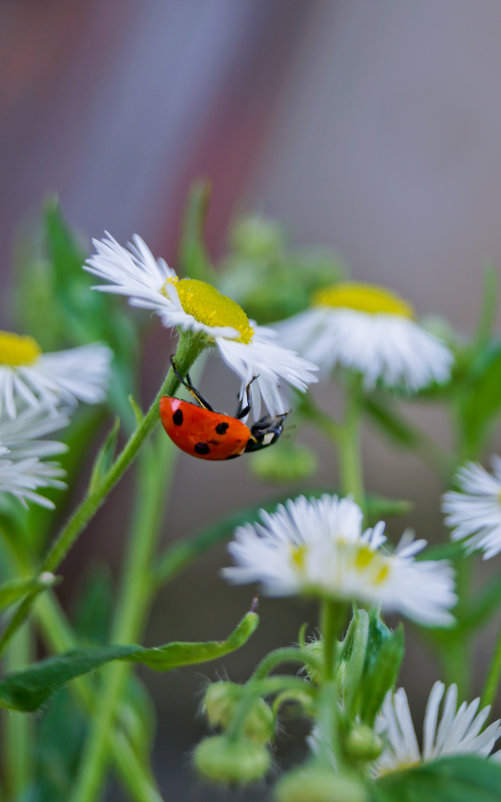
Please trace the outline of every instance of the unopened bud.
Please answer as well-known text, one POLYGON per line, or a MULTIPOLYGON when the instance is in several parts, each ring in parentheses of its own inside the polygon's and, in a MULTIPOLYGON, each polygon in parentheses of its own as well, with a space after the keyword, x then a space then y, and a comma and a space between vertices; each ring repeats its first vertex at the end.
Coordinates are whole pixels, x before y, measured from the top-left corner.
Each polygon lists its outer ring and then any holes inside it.
POLYGON ((279 482, 289 482, 303 480, 308 478, 317 470, 317 459, 311 450, 295 443, 282 441, 271 448, 253 454, 250 465, 253 473, 263 480, 279 482))
MULTIPOLYGON (((204 698, 203 709, 211 726, 227 729, 231 724, 238 705, 245 690, 243 686, 230 682, 221 682, 212 683, 208 688, 204 698)), ((272 710, 262 698, 256 698, 249 710, 242 728, 242 735, 249 739, 258 743, 265 743, 273 737, 275 724, 272 710)))
POLYGON ((354 776, 338 774, 328 766, 312 764, 306 768, 295 770, 285 775, 276 785, 274 798, 276 802, 367 802, 367 792, 361 781, 354 776))
POLYGON ((231 236, 232 246, 237 252, 252 259, 260 259, 273 257, 283 249, 283 238, 280 226, 276 222, 258 215, 241 218, 232 229, 231 236))
POLYGON ((346 738, 345 745, 346 754, 350 757, 358 760, 367 761, 371 761, 377 759, 380 755, 383 749, 383 743, 381 738, 369 727, 362 724, 358 724, 353 727, 346 738))
POLYGON ((193 758, 196 770, 206 781, 227 785, 245 785, 262 779, 269 769, 271 760, 269 752, 264 746, 243 738, 236 740, 230 739, 224 735, 220 735, 207 738, 196 747, 193 758))

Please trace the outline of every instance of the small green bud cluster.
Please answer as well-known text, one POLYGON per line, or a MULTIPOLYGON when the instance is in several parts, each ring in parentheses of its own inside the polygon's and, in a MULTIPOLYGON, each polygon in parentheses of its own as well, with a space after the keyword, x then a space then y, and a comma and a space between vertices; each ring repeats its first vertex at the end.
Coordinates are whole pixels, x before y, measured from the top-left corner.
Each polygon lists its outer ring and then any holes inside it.
MULTIPOLYGON (((203 710, 211 726, 225 730, 231 725, 237 708, 245 691, 245 687, 228 681, 221 681, 210 684, 206 692, 203 703, 203 710)), ((274 714, 268 704, 261 698, 257 698, 253 702, 245 719, 241 733, 243 737, 257 743, 265 744, 273 737, 275 726, 274 714)))
POLYGON ((307 447, 288 441, 281 441, 271 449, 266 449, 252 455, 251 468, 254 474, 267 481, 282 482, 290 482, 303 480, 308 478, 317 470, 318 462, 313 452, 307 447))
POLYGON ((193 758, 195 768, 201 777, 210 782, 226 785, 238 785, 242 786, 262 779, 270 768, 271 758, 266 747, 247 738, 232 739, 225 735, 219 735, 206 738, 196 747, 193 758))
POLYGON ((274 798, 276 802, 367 802, 367 792, 363 783, 354 775, 337 773, 333 768, 322 763, 313 762, 307 766, 294 770, 282 777, 275 787, 274 798))

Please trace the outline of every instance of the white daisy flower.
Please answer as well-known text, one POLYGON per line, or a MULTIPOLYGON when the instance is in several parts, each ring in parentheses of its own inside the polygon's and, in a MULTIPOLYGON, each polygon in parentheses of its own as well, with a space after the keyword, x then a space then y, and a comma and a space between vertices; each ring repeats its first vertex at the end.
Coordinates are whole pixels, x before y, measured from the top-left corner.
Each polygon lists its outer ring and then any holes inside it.
POLYGON ((78 399, 91 404, 100 401, 105 397, 105 389, 108 381, 111 352, 106 346, 97 343, 74 348, 58 352, 42 353, 38 343, 31 337, 0 331, 0 415, 5 413, 13 419, 20 410, 26 407, 52 409, 61 404, 76 404, 78 399))
POLYGON ((426 761, 431 761, 447 755, 474 754, 484 757, 488 757, 501 733, 501 720, 496 720, 482 731, 490 711, 490 705, 479 711, 479 697, 467 705, 465 701, 457 708, 457 686, 453 683, 444 695, 445 685, 441 682, 436 682, 433 686, 428 699, 424 718, 422 748, 419 747, 405 691, 402 687, 393 694, 390 690, 385 698, 382 708, 376 720, 375 730, 386 742, 384 750, 373 766, 375 776, 398 770, 402 770, 426 761), (438 713, 443 698, 442 714, 438 713))
POLYGON ((379 379, 389 387, 402 386, 413 392, 435 381, 443 384, 448 379, 453 359, 452 354, 444 342, 423 328, 416 322, 413 308, 396 295, 380 287, 358 283, 343 282, 318 291, 313 298, 313 307, 276 325, 277 329, 285 342, 303 356, 318 365, 322 374, 327 376, 337 364, 362 373, 366 388, 372 388, 379 379))
POLYGON ((218 292, 213 286, 197 279, 179 278, 163 259, 155 259, 143 240, 136 235, 126 247, 121 246, 108 232, 104 240, 93 240, 96 252, 85 264, 84 268, 110 284, 97 286, 93 289, 128 296, 131 305, 152 310, 159 315, 165 326, 205 335, 209 343, 215 346, 220 355, 241 380, 241 395, 245 390, 245 386, 255 377, 251 390, 254 413, 258 417, 261 398, 271 414, 283 414, 285 407, 277 386, 282 382, 303 391, 316 379, 313 374, 317 367, 276 342, 276 333, 257 325, 248 319, 243 309, 234 301, 218 292))
POLYGON ((64 488, 61 478, 65 473, 58 464, 53 462, 43 462, 42 459, 65 451, 67 447, 62 443, 50 440, 39 439, 50 433, 66 426, 69 421, 66 411, 55 411, 40 407, 35 409, 27 408, 13 420, 5 415, 0 417, 0 492, 12 494, 22 501, 32 501, 48 508, 53 508, 53 503, 35 491, 39 488, 48 487, 64 488))
POLYGON ((456 602, 452 567, 445 561, 416 561, 413 557, 427 545, 425 540, 413 541, 410 533, 406 532, 394 552, 390 553, 383 548, 385 542, 384 523, 380 522, 372 529, 362 532, 362 511, 350 498, 339 499, 335 496, 324 495, 319 499, 307 499, 303 496, 279 506, 273 515, 261 510, 262 523, 247 524, 238 528, 228 549, 238 565, 224 569, 225 577, 236 583, 260 582, 268 595, 280 596, 301 593, 382 605, 385 609, 398 611, 425 625, 447 626, 454 620, 448 611, 456 602))
POLYGON ((481 465, 469 462, 456 473, 455 481, 462 492, 450 491, 444 494, 442 502, 442 510, 446 515, 445 524, 453 529, 451 536, 453 540, 465 540, 465 546, 468 550, 483 549, 483 558, 488 559, 501 552, 501 459, 494 455, 491 459, 494 476, 487 472, 481 465))

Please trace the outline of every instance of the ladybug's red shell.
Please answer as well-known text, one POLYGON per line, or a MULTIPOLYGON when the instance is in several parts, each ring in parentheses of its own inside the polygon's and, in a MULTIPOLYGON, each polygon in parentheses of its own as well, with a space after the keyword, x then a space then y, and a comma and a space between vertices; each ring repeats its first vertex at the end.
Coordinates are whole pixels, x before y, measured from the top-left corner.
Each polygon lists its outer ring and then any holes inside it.
POLYGON ((215 412, 174 397, 163 396, 160 401, 160 413, 163 426, 171 439, 180 449, 193 456, 208 460, 223 460, 238 456, 244 452, 251 437, 251 433, 248 427, 241 421, 234 417, 215 412))

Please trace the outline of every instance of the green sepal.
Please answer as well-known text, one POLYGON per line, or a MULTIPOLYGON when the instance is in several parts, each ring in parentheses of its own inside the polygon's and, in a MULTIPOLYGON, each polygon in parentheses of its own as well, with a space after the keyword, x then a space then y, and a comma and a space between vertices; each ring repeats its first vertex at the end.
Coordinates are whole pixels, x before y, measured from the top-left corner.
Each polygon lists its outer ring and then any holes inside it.
POLYGON ((120 420, 117 416, 114 421, 111 429, 99 451, 95 459, 91 473, 88 490, 90 496, 99 489, 103 478, 106 474, 113 463, 120 426, 120 420))
POLYGON ((390 630, 381 619, 377 610, 371 609, 370 614, 369 632, 365 666, 359 692, 356 698, 356 709, 363 723, 372 726, 386 694, 395 684, 404 654, 404 632, 402 624, 394 631, 390 630))
POLYGON ((38 576, 27 579, 17 579, 6 581, 0 585, 0 611, 19 601, 27 595, 41 592, 53 586, 59 581, 57 577, 49 572, 38 576))
POLYGON ((71 680, 99 668, 112 660, 122 660, 139 663, 158 671, 168 671, 185 665, 201 663, 219 658, 241 647, 250 637, 256 629, 259 619, 256 613, 248 612, 225 641, 193 642, 173 642, 160 647, 148 648, 131 645, 120 645, 91 649, 77 649, 42 661, 26 669, 6 675, 0 682, 0 707, 27 712, 37 710, 57 690, 71 680))
POLYGON ((424 763, 417 767, 403 771, 389 773, 372 785, 371 802, 422 802, 427 799, 436 802, 499 802, 501 791, 501 766, 494 761, 471 755, 460 755, 424 763))
POLYGON ((370 617, 366 610, 355 608, 343 644, 341 652, 342 680, 342 692, 344 705, 349 715, 351 715, 354 703, 361 684, 366 664, 370 630, 370 617))

